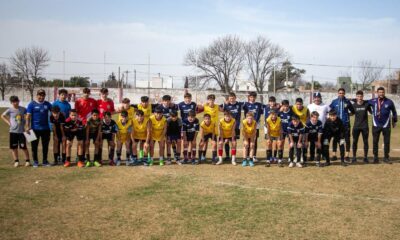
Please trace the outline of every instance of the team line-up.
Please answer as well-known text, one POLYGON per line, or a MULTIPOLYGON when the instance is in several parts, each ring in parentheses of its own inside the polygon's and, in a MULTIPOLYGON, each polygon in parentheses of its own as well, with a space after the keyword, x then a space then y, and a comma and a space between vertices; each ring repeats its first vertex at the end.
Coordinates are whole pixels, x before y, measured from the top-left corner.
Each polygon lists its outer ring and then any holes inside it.
POLYGON ((84 88, 82 97, 77 100, 73 110, 67 99, 69 91, 60 88, 57 100, 52 104, 45 100, 46 94, 42 89, 37 91, 36 99, 28 104, 27 108, 20 106, 18 96, 10 97, 11 106, 2 114, 2 118, 10 127, 10 145, 15 167, 19 166, 18 148, 22 151, 25 159, 25 166, 31 166, 25 135, 32 131, 37 139, 31 142, 33 167, 38 167, 38 144, 42 141, 42 166, 51 166, 48 160, 48 148, 52 134, 54 160, 53 165, 71 166, 71 156, 74 139, 77 139, 77 152, 76 166, 81 167, 101 166, 107 164, 121 166, 123 145, 126 151, 125 165, 129 166, 142 165, 149 166, 153 165, 154 150, 157 143, 159 147, 158 165, 171 164, 197 164, 207 162, 206 155, 209 143, 212 152, 211 163, 218 165, 228 161, 237 166, 236 153, 237 141, 243 140, 243 155, 242 166, 254 166, 257 161, 257 145, 261 127, 264 131, 266 150, 265 166, 270 167, 272 162, 283 168, 285 160, 283 155, 286 138, 289 144, 289 154, 287 161, 289 167, 305 167, 309 161, 315 161, 316 167, 329 166, 332 160, 337 160, 337 146, 339 146, 340 162, 342 166, 357 162, 357 143, 361 134, 364 146, 363 162, 368 163, 369 114, 372 114, 373 163, 379 163, 378 152, 378 144, 381 133, 384 139, 384 153, 383 162, 391 163, 389 156, 391 128, 396 126, 397 114, 393 101, 385 97, 385 88, 377 88, 377 98, 364 100, 362 91, 357 91, 355 100, 346 98, 344 89, 339 89, 337 98, 328 105, 323 103, 321 93, 317 92, 313 94, 313 103, 305 107, 301 98, 297 98, 292 106, 287 99, 278 104, 272 95, 266 105, 256 101, 257 96, 256 92, 249 92, 247 102, 237 102, 235 93, 230 93, 223 105, 215 103, 215 94, 208 95, 206 104, 193 103, 191 93, 185 93, 183 102, 173 103, 170 95, 164 95, 160 104, 151 104, 148 96, 143 96, 139 104, 132 104, 128 98, 123 99, 121 108, 115 109, 113 100, 108 97, 108 89, 104 88, 100 90, 100 99, 96 100, 90 97, 90 88, 84 88), (103 141, 107 142, 108 156, 107 162, 103 161, 103 141), (92 143, 94 147, 94 157, 90 157, 89 148, 92 143), (351 132, 350 115, 354 115, 354 123, 351 132), (203 113, 203 120, 200 122, 196 115, 203 113), (115 114, 119 114, 116 122, 111 118, 115 114), (350 147, 354 152, 350 161, 350 147), (332 142, 333 157, 329 150, 332 142), (223 118, 219 119, 219 112, 223 112, 223 118), (352 147, 350 142, 351 134, 353 142, 352 147), (265 119, 261 125, 261 116, 265 119), (196 143, 199 134, 200 143, 196 143))

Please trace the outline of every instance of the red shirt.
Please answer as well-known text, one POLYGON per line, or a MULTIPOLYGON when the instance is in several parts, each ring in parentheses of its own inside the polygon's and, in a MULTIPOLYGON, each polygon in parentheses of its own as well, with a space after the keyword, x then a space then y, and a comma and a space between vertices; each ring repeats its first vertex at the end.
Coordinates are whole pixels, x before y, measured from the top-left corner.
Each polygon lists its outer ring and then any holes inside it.
POLYGON ((75 103, 75 108, 77 112, 79 119, 83 122, 81 123, 86 124, 87 120, 91 115, 92 110, 98 108, 96 100, 92 98, 85 99, 83 98, 79 98, 75 103))
POLYGON ((108 99, 105 101, 101 99, 100 98, 97 102, 98 109, 100 113, 100 118, 103 118, 103 114, 108 111, 108 112, 113 113, 115 112, 114 106, 114 102, 110 99, 108 99))

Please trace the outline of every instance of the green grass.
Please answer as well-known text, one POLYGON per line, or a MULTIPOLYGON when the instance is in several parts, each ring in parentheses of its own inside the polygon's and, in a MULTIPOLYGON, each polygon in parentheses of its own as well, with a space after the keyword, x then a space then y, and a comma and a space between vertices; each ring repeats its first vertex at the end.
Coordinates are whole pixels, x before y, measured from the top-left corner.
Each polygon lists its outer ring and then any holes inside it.
MULTIPOLYGON (((13 168, 11 155, 8 151, 8 141, 6 124, 0 123, 0 146, 3 152, 0 156, 0 239, 396 239, 400 230, 400 176, 399 151, 392 151, 395 163, 391 165, 366 165, 360 164, 344 168, 337 165, 327 168, 310 167, 302 169, 279 168, 275 166, 269 168, 259 165, 253 168, 229 165, 214 166, 209 164, 194 166, 110 167, 84 169, 56 167, 48 168, 13 168)), ((392 133, 392 149, 400 148, 399 139, 400 127, 392 133)), ((260 139, 260 147, 265 148, 260 139)))

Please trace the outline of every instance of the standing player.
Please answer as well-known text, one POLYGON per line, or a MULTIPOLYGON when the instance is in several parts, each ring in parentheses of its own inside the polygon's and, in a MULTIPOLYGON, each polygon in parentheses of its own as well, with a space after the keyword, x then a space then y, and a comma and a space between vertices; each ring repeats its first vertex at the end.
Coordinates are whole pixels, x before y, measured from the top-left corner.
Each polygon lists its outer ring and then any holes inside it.
POLYGON ((133 126, 131 136, 132 134, 132 164, 135 165, 138 163, 143 163, 146 167, 150 163, 148 158, 145 162, 144 158, 148 156, 149 145, 151 137, 151 125, 150 120, 145 118, 143 110, 136 110, 136 118, 133 119, 133 126), (138 157, 137 146, 139 143, 139 155, 138 157), (139 159, 139 161, 136 160, 139 159))
POLYGON ((257 125, 255 120, 254 119, 254 115, 252 112, 248 112, 245 119, 243 120, 242 124, 243 146, 243 157, 242 166, 244 167, 248 165, 253 168, 254 164, 253 159, 254 155, 255 143, 257 136, 257 125))
POLYGON ((153 109, 158 105, 156 104, 151 104, 149 101, 149 97, 147 96, 142 96, 141 98, 141 102, 138 104, 132 104, 131 107, 132 105, 135 109, 140 110, 143 112, 144 116, 145 119, 149 119, 152 113, 153 113, 153 109))
MULTIPOLYGON (((180 163, 181 149, 181 138, 182 122, 180 118, 178 117, 178 113, 174 110, 170 112, 170 116, 167 120, 167 147, 170 148, 172 147, 173 152, 176 163, 180 163)), ((167 165, 171 165, 171 153, 167 151, 167 165)))
POLYGON ((323 126, 328 116, 328 113, 330 109, 329 106, 323 103, 322 102, 322 96, 320 92, 316 92, 314 93, 313 94, 313 103, 308 105, 308 107, 307 107, 310 113, 314 112, 314 111, 318 112, 319 116, 318 120, 319 119, 321 122, 323 126))
POLYGON ((77 113, 75 109, 74 109, 70 111, 70 117, 66 119, 64 126, 64 129, 67 141, 67 148, 66 155, 67 159, 64 164, 64 167, 69 167, 71 162, 71 152, 74 138, 76 137, 77 139, 77 145, 78 159, 77 166, 80 167, 84 167, 83 145, 84 135, 84 127, 81 120, 78 118, 77 113))
POLYGON ((177 107, 180 112, 181 117, 182 121, 186 120, 190 111, 196 111, 197 107, 197 105, 196 103, 192 101, 192 95, 189 93, 185 93, 184 96, 184 101, 179 103, 177 106, 177 107))
POLYGON ((303 167, 300 161, 302 152, 303 144, 302 146, 304 131, 304 126, 297 115, 293 115, 292 120, 288 127, 289 143, 290 148, 289 153, 289 168, 294 167, 294 162, 295 156, 294 158, 294 153, 296 150, 296 166, 300 168, 302 168, 303 167))
MULTIPOLYGON (((321 144, 323 131, 323 127, 322 123, 319 119, 319 114, 317 111, 313 111, 312 113, 311 111, 311 116, 310 120, 306 123, 305 132, 305 144, 304 148, 308 148, 308 143, 310 147, 310 161, 314 161, 315 159, 315 149, 317 153, 316 163, 316 166, 320 167, 322 166, 320 163, 322 151, 321 144)), ((307 166, 307 156, 303 153, 304 166, 307 166)))
MULTIPOLYGON (((215 100, 216 98, 214 94, 211 94, 207 96, 207 101, 205 104, 201 105, 197 105, 197 108, 198 112, 204 112, 203 119, 206 114, 210 115, 211 121, 213 121, 215 124, 216 130, 215 128, 216 137, 217 139, 218 133, 218 125, 220 108, 216 103, 215 105, 215 100)), ((208 144, 206 144, 204 149, 201 149, 203 150, 205 156, 205 152, 207 152, 207 150, 208 144)))
POLYGON ((53 108, 55 106, 59 107, 61 113, 64 115, 65 119, 69 117, 70 109, 71 111, 71 106, 69 102, 67 100, 68 95, 68 91, 65 89, 60 89, 58 92, 58 99, 52 103, 53 108))
POLYGON ((111 115, 115 113, 114 103, 112 99, 108 98, 108 95, 109 93, 107 88, 102 88, 100 91, 100 99, 97 100, 97 107, 100 113, 100 119, 104 119, 103 118, 105 112, 110 112, 111 114, 111 115))
POLYGON ((339 143, 340 154, 341 160, 341 165, 343 166, 347 166, 344 159, 345 155, 345 138, 345 128, 342 121, 337 116, 336 110, 332 109, 331 109, 329 113, 329 117, 326 122, 323 129, 323 155, 325 156, 326 160, 326 166, 330 166, 330 159, 329 152, 330 140, 333 139, 333 142, 339 143))
POLYGON ((236 120, 232 117, 231 112, 226 110, 225 112, 224 110, 224 116, 219 122, 219 136, 218 149, 218 153, 219 161, 215 164, 219 165, 223 163, 222 157, 223 151, 223 145, 227 145, 231 144, 232 146, 231 153, 232 157, 231 161, 232 165, 236 165, 236 143, 237 145, 236 138, 236 120))
POLYGON ((110 117, 112 116, 111 112, 107 111, 103 113, 103 117, 101 131, 101 138, 99 146, 100 151, 101 151, 104 140, 106 140, 108 145, 108 155, 109 165, 111 166, 115 166, 114 158, 115 148, 115 136, 118 130, 118 128, 116 122, 110 117))
POLYGON ((150 161, 149 165, 153 165, 154 150, 156 142, 158 142, 159 148, 159 165, 162 166, 164 165, 164 157, 165 139, 167 128, 167 124, 166 120, 163 115, 162 109, 156 107, 154 115, 153 114, 150 118, 151 128, 151 132, 150 151, 150 161))
POLYGON ((200 127, 200 136, 199 153, 199 157, 201 162, 204 162, 206 158, 206 152, 207 146, 209 141, 211 141, 212 149, 212 163, 215 164, 217 160, 216 161, 217 154, 217 150, 216 137, 217 139, 216 128, 217 130, 216 124, 209 114, 205 113, 207 114, 204 114, 204 120, 201 122, 200 127))
POLYGON ((285 143, 285 139, 290 136, 288 136, 288 127, 291 121, 292 116, 294 115, 289 105, 289 101, 287 100, 283 100, 281 104, 281 107, 279 112, 278 115, 279 116, 281 120, 282 136, 280 150, 281 148, 282 154, 283 154, 285 143))
POLYGON ((131 145, 132 147, 131 141, 131 137, 132 120, 129 119, 129 115, 127 111, 123 110, 120 114, 116 124, 117 124, 118 130, 116 135, 117 137, 117 151, 116 149, 117 160, 116 165, 119 166, 121 165, 121 161, 122 149, 123 145, 125 145, 126 155, 126 163, 125 161, 126 166, 130 166, 131 145))
MULTIPOLYGON (((122 100, 122 104, 121 107, 116 111, 119 113, 123 112, 121 111, 126 111, 128 115, 127 116, 128 120, 132 121, 135 116, 135 108, 130 104, 130 100, 129 98, 125 98, 122 100)), ((119 114, 119 121, 121 118, 121 114, 119 114)))
POLYGON ((283 152, 281 148, 282 130, 282 125, 281 120, 278 116, 277 112, 274 111, 276 110, 271 110, 269 116, 265 121, 265 126, 267 127, 266 140, 266 152, 267 154, 266 165, 264 166, 269 167, 272 159, 273 161, 277 160, 272 155, 272 151, 273 147, 275 148, 275 152, 279 152, 277 161, 279 166, 282 167, 284 166, 282 164, 283 152))
MULTIPOLYGON (((274 111, 279 114, 280 108, 281 106, 276 102, 276 98, 274 96, 270 96, 268 100, 268 104, 263 106, 264 118, 264 124, 266 120, 269 116, 271 111, 274 111)), ((264 138, 267 139, 268 128, 264 125, 264 138)), ((272 156, 273 156, 274 160, 277 156, 277 151, 274 151, 272 156)))
POLYGON ((97 109, 93 109, 90 117, 87 121, 86 128, 86 135, 85 133, 86 139, 85 145, 86 151, 85 149, 86 157, 86 167, 90 167, 92 164, 90 158, 90 153, 89 149, 91 140, 94 145, 94 158, 93 165, 97 167, 101 167, 101 155, 99 152, 101 142, 101 138, 102 122, 99 117, 99 112, 97 109))
MULTIPOLYGON (((62 162, 64 164, 66 160, 66 138, 64 132, 64 126, 66 118, 65 118, 64 114, 60 112, 60 108, 56 105, 56 106, 53 105, 51 110, 52 114, 50 117, 50 122, 52 123, 53 137, 53 147, 54 161, 54 165, 57 165, 62 162)), ((69 111, 68 114, 69 116, 69 111)))
MULTIPOLYGON (((164 95, 162 98, 162 103, 157 105, 157 107, 161 108, 163 113, 163 116, 167 119, 168 119, 170 112, 174 110, 176 111, 178 110, 178 106, 171 101, 172 99, 170 95, 164 95)), ((181 115, 182 117, 182 112, 181 115)))
MULTIPOLYGON (((309 119, 310 117, 310 112, 307 107, 304 106, 302 98, 297 98, 294 106, 292 106, 292 110, 294 114, 298 116, 303 126, 304 127, 309 119)), ((307 154, 307 148, 305 148, 305 141, 304 143, 305 138, 302 138, 302 146, 303 146, 301 158, 301 162, 304 162, 303 156, 306 156, 307 154)))
POLYGON ((183 163, 187 163, 190 159, 192 164, 198 164, 198 160, 196 160, 196 139, 198 134, 199 128, 199 121, 196 117, 196 113, 193 110, 189 112, 188 117, 187 119, 182 121, 183 124, 182 127, 184 151, 184 159, 183 163))

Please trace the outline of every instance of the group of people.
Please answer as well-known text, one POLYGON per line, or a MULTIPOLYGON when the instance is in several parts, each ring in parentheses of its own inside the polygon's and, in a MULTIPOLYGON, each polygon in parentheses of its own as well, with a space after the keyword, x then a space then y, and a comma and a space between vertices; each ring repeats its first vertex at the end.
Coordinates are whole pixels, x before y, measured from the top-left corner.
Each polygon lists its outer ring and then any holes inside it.
POLYGON ((364 100, 362 91, 357 91, 355 100, 346 98, 344 89, 338 89, 338 97, 328 105, 323 103, 321 93, 317 92, 313 94, 313 103, 305 107, 302 98, 298 98, 291 106, 288 100, 277 102, 275 97, 270 96, 266 105, 256 101, 257 96, 256 92, 249 92, 247 102, 238 102, 235 93, 230 93, 224 103, 220 104, 215 103, 216 95, 208 94, 206 103, 198 104, 192 101, 192 95, 186 91, 183 101, 177 104, 172 102, 171 96, 163 95, 161 103, 151 104, 148 96, 142 96, 140 104, 132 104, 128 98, 123 98, 121 107, 115 108, 114 103, 108 96, 108 89, 104 88, 100 90, 100 99, 96 100, 90 97, 90 88, 84 88, 82 97, 77 100, 73 109, 67 100, 68 92, 65 88, 58 91, 58 99, 52 104, 45 100, 46 92, 42 89, 37 91, 36 99, 28 104, 27 108, 20 106, 18 96, 10 97, 11 107, 2 114, 2 118, 10 127, 10 148, 12 152, 15 167, 19 166, 18 148, 22 150, 25 160, 25 166, 31 166, 25 135, 33 132, 36 137, 31 143, 33 167, 38 167, 38 144, 42 142, 42 166, 63 165, 68 168, 74 161, 78 167, 101 166, 106 163, 112 166, 122 164, 122 148, 125 147, 126 156, 124 161, 127 166, 142 165, 153 165, 155 147, 158 142, 159 155, 158 164, 197 164, 206 162, 208 148, 211 148, 211 163, 218 165, 228 161, 237 166, 237 143, 242 137, 243 153, 242 166, 254 166, 257 161, 257 144, 263 124, 266 150, 265 167, 275 163, 280 167, 284 166, 283 155, 286 138, 289 144, 289 154, 287 161, 289 167, 305 167, 309 161, 315 161, 316 167, 329 166, 332 160, 337 160, 337 146, 339 145, 340 161, 343 166, 357 162, 357 143, 361 134, 364 145, 363 163, 369 163, 368 156, 369 123, 367 115, 372 114, 373 156, 373 163, 379 163, 378 152, 378 144, 381 133, 384 139, 384 163, 391 163, 389 156, 391 127, 396 127, 397 113, 393 101, 385 97, 385 88, 377 88, 378 97, 370 100, 364 100), (52 134, 54 161, 51 165, 48 160, 48 148, 52 134), (71 160, 73 143, 76 138, 77 144, 75 161, 71 160), (107 162, 102 160, 103 147, 108 150, 107 162), (353 136, 352 159, 350 160, 351 135, 353 136), (354 115, 354 123, 351 132, 350 115, 354 115), (91 143, 94 148, 94 156, 89 156, 91 143), (202 122, 197 118, 198 114, 202 114, 202 122), (332 144, 333 156, 329 153, 332 144), (220 111, 224 116, 220 118, 220 111))

